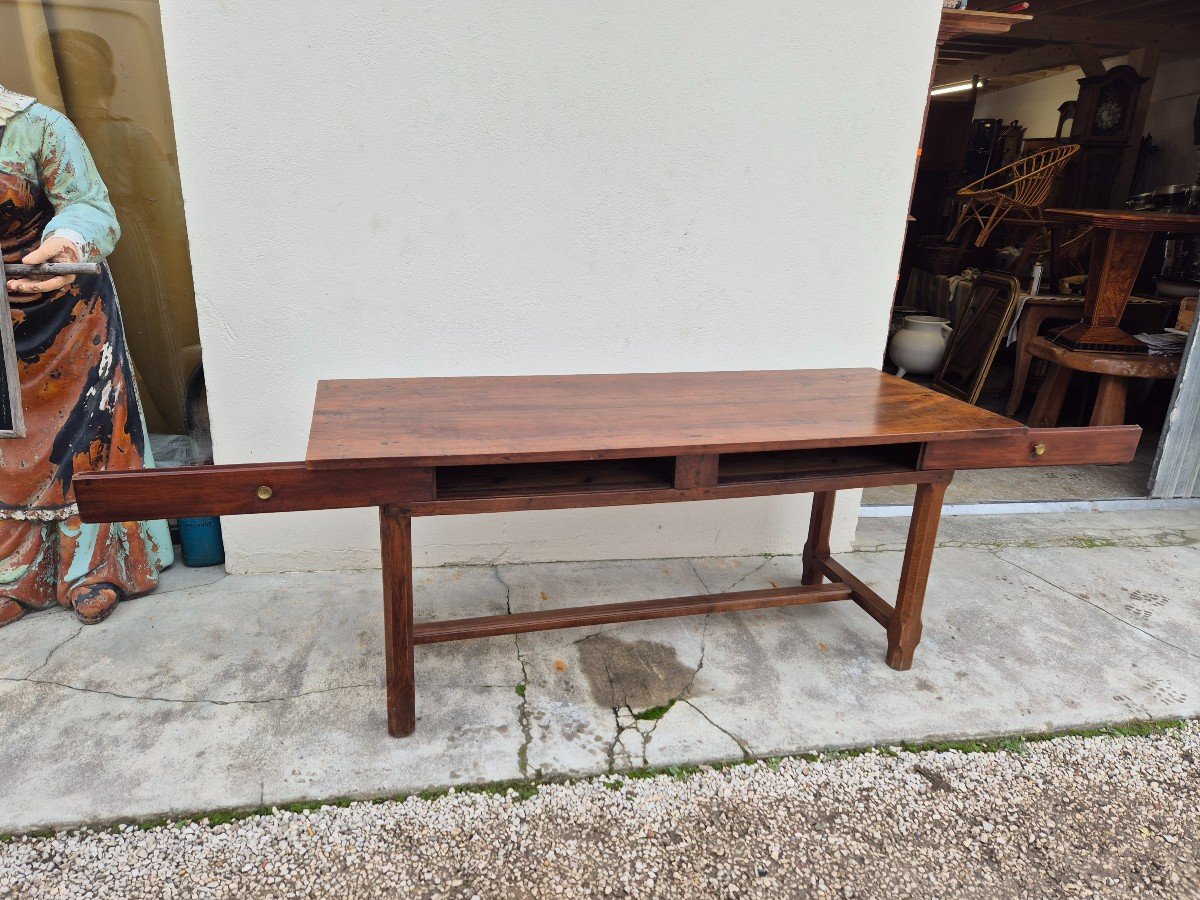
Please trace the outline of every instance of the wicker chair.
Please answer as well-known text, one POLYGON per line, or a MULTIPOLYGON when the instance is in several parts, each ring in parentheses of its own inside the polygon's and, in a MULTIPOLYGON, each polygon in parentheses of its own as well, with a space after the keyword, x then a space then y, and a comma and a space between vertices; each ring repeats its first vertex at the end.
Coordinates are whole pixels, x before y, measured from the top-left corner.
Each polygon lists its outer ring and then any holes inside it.
POLYGON ((1062 278, 1068 274, 1068 267, 1075 274, 1086 274, 1090 263, 1088 254, 1091 247, 1094 229, 1092 225, 1059 223, 1052 232, 1048 226, 1037 230, 1030 238, 1024 253, 1026 257, 1035 261, 1051 259, 1055 277, 1062 278))
POLYGON ((946 240, 951 243, 969 221, 975 221, 981 229, 974 243, 977 248, 984 247, 996 227, 1011 215, 1039 225, 1043 223, 1042 212, 1056 180, 1069 160, 1081 148, 1074 143, 1039 151, 1001 168, 957 191, 962 205, 957 221, 946 240))

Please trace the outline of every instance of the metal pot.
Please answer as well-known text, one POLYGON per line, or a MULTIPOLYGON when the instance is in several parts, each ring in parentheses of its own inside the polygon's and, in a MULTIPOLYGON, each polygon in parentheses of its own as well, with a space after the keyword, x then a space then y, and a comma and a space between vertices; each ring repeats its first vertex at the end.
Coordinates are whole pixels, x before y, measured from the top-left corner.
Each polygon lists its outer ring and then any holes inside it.
POLYGON ((1181 184, 1173 184, 1156 189, 1153 193, 1154 207, 1162 209, 1185 209, 1189 202, 1193 185, 1181 184))

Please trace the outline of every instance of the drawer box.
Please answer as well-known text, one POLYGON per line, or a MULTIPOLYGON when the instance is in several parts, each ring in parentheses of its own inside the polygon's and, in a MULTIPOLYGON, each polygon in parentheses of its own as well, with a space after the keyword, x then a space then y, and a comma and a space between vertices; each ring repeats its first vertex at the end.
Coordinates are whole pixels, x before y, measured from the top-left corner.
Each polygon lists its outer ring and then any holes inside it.
POLYGON ((1093 426, 1095 427, 1030 429, 1026 434, 997 436, 979 439, 954 440, 926 444, 919 467, 924 470, 939 469, 956 470, 967 469, 1096 464, 1121 464, 1131 462, 1136 451, 1141 432, 1139 426, 1093 426))

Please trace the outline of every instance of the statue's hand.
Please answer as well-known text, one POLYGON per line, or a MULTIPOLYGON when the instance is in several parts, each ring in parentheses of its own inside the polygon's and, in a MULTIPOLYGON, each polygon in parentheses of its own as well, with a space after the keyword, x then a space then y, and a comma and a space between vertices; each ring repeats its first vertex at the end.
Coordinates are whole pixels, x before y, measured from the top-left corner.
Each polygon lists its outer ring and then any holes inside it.
MULTIPOLYGON (((48 263, 81 263, 81 255, 78 247, 73 241, 63 237, 52 237, 44 241, 39 247, 28 254, 22 259, 22 263, 29 265, 48 263)), ((31 294, 53 292, 61 289, 74 282, 76 276, 70 275, 40 280, 29 277, 7 280, 7 288, 9 292, 31 294)))

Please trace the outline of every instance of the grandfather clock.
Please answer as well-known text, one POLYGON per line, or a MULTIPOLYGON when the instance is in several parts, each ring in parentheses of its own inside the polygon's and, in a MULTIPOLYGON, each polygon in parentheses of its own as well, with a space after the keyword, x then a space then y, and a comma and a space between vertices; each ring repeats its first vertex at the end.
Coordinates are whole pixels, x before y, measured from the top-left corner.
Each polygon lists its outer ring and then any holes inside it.
POLYGON ((1139 96, 1149 78, 1141 76, 1128 64, 1109 69, 1105 74, 1078 79, 1080 87, 1071 133, 1071 141, 1082 147, 1067 172, 1067 188, 1063 195, 1071 208, 1119 208, 1127 198, 1113 196, 1115 185, 1124 159, 1131 145, 1141 137, 1133 133, 1139 96))

